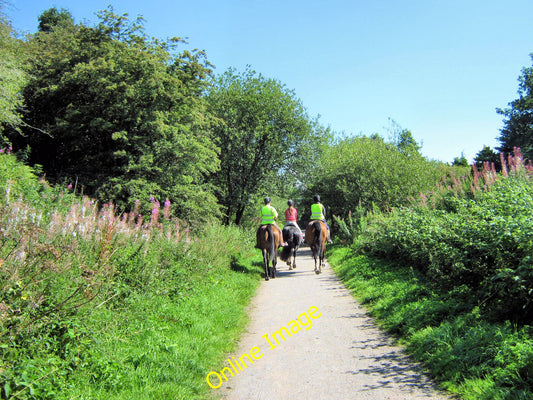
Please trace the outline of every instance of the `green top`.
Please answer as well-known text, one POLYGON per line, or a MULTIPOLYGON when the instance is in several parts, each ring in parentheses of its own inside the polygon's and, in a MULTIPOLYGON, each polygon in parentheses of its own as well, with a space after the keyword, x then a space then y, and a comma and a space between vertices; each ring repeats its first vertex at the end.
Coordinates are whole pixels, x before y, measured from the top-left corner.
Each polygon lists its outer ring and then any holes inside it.
POLYGON ((261 208, 261 224, 263 225, 270 224, 274 224, 276 218, 277 219, 278 218, 278 214, 276 210, 273 206, 269 205, 266 205, 261 208))
POLYGON ((323 220, 325 219, 324 212, 324 206, 320 203, 315 203, 311 205, 311 215, 310 219, 313 220, 323 220))

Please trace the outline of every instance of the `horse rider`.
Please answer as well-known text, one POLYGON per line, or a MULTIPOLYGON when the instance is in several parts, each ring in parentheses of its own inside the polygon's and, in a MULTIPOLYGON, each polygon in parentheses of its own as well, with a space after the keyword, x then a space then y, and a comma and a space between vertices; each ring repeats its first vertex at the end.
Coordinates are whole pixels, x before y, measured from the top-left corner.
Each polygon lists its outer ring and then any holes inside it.
POLYGON ((297 223, 297 219, 298 213, 297 209, 294 206, 294 201, 292 200, 288 200, 287 205, 288 203, 288 207, 285 213, 285 219, 286 221, 285 226, 295 226, 298 231, 300 235, 300 245, 302 244, 304 240, 304 236, 300 228, 297 223))
POLYGON ((333 243, 330 237, 330 230, 329 226, 326 221, 326 210, 324 206, 320 201, 320 196, 318 195, 314 195, 313 199, 313 203, 311 206, 311 215, 310 219, 313 220, 319 220, 325 223, 326 226, 328 231, 328 243, 332 244, 333 243))
MULTIPOLYGON (((268 197, 264 197, 264 205, 261 209, 260 215, 261 217, 261 225, 273 225, 281 231, 281 229, 277 225, 275 221, 278 217, 277 211, 271 204, 271 199, 268 197)), ((281 246, 286 246, 287 244, 285 241, 281 246)))

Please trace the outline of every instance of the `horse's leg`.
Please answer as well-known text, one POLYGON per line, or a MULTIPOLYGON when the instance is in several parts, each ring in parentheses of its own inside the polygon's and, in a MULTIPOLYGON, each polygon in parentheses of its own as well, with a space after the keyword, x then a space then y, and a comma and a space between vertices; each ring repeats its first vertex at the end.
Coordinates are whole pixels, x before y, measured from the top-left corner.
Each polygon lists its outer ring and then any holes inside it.
POLYGON ((314 271, 317 275, 318 273, 317 266, 318 250, 315 245, 313 245, 312 250, 312 252, 314 260, 314 271))
POLYGON ((292 264, 292 260, 293 248, 291 247, 290 253, 287 259, 287 264, 289 267, 289 271, 293 269, 292 264))
POLYGON ((292 255, 292 269, 295 269, 296 267, 296 256, 297 248, 296 246, 293 250, 292 255))
POLYGON ((263 257, 265 272, 265 280, 268 281, 269 279, 269 271, 268 264, 269 266, 268 255, 268 251, 265 249, 263 249, 263 257))
POLYGON ((322 271, 322 267, 326 264, 324 264, 325 250, 325 245, 323 245, 320 252, 320 266, 319 273, 323 272, 322 271))

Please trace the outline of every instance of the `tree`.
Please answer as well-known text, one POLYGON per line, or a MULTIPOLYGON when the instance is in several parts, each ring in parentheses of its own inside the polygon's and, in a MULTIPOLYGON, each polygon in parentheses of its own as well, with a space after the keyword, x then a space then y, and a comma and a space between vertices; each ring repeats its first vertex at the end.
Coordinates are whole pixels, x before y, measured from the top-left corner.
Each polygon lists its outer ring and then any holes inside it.
POLYGON ((423 157, 413 157, 400 151, 394 143, 388 143, 378 136, 369 137, 361 136, 342 140, 326 150, 319 162, 321 166, 320 174, 316 175, 313 183, 309 185, 307 198, 312 198, 312 194, 319 193, 328 211, 328 218, 334 214, 345 218, 350 211, 355 211, 357 206, 367 210, 372 210, 375 206, 382 210, 387 210, 393 207, 408 205, 411 198, 420 198, 420 194, 428 190, 434 190, 436 182, 446 173, 444 164, 427 160, 423 157))
POLYGON ((3 132, 6 128, 17 129, 21 122, 21 110, 23 106, 23 99, 21 92, 28 78, 25 68, 25 60, 22 42, 14 37, 14 31, 9 21, 2 11, 5 2, 0 1, 0 139, 5 140, 3 132))
POLYGON ((68 10, 64 9, 58 10, 55 7, 43 12, 39 18, 39 31, 44 32, 49 32, 58 27, 62 27, 69 26, 74 24, 74 20, 71 14, 68 10))
POLYGON ((224 206, 225 223, 232 221, 239 225, 246 209, 254 195, 263 190, 267 194, 271 194, 266 184, 272 177, 281 174, 286 177, 292 175, 298 178, 298 171, 302 171, 305 164, 309 164, 312 150, 317 148, 320 140, 327 141, 327 132, 319 126, 317 122, 310 120, 301 102, 294 93, 276 80, 266 78, 249 69, 239 74, 232 68, 217 78, 208 94, 210 109, 222 122, 215 129, 218 145, 220 149, 221 168, 212 180, 219 189, 219 201, 224 206))
POLYGON ((412 134, 412 132, 406 129, 402 129, 396 121, 389 119, 390 125, 391 125, 388 129, 391 135, 391 143, 403 154, 407 156, 416 156, 421 157, 420 150, 423 147, 417 143, 412 134))
MULTIPOLYGON (((497 150, 505 154, 512 154, 514 147, 519 147, 526 158, 533 159, 533 67, 526 67, 522 69, 522 74, 519 78, 519 88, 518 90, 519 98, 509 103, 510 108, 502 109, 497 109, 498 114, 505 115, 504 126, 501 130, 501 134, 499 140, 501 145, 497 150)), ((533 59, 533 53, 529 55, 533 59)))
POLYGON ((480 168, 482 167, 484 162, 494 163, 496 170, 501 170, 501 165, 500 156, 489 146, 484 145, 483 149, 477 153, 474 159, 477 167, 480 168))
POLYGON ((141 18, 131 24, 126 15, 118 16, 110 8, 98 14, 101 22, 95 27, 62 23, 47 31, 38 32, 31 41, 33 53, 32 78, 25 91, 28 124, 39 129, 25 129, 25 135, 16 137, 21 146, 31 146, 29 161, 41 165, 48 178, 54 182, 76 181, 86 194, 98 197, 101 201, 113 201, 123 209, 131 209, 138 198, 146 205, 150 196, 163 201, 169 197, 178 216, 191 220, 200 220, 217 215, 216 198, 205 177, 218 169, 217 149, 211 137, 211 122, 203 95, 211 71, 203 53, 185 51, 175 56, 172 52, 178 43, 163 43, 145 38, 141 18))
POLYGON ((468 161, 462 152, 460 157, 455 157, 452 163, 453 167, 454 166, 468 167, 469 165, 468 161))

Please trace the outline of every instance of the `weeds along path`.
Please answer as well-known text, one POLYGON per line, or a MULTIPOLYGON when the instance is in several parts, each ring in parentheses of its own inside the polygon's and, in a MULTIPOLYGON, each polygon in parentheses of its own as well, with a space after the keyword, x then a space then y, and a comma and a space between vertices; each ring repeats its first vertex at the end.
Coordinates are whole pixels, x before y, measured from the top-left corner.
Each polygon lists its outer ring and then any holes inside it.
MULTIPOLYGON (((229 381, 221 380, 222 386, 212 391, 226 400, 267 400, 304 399, 308 400, 389 399, 447 399, 447 396, 437 391, 432 383, 423 373, 420 366, 411 362, 385 333, 381 332, 336 276, 328 265, 320 276, 313 273, 314 263, 309 248, 304 248, 299 251, 296 270, 290 271, 285 263, 278 261, 278 277, 261 285, 250 307, 251 320, 237 352, 228 358, 238 370, 237 362, 243 369, 232 377, 227 359, 224 368, 229 381), (242 366, 239 357, 246 363, 247 367, 242 366), (245 352, 250 358, 241 357, 245 352)), ((216 374, 211 374, 213 386, 218 385, 216 374)))

